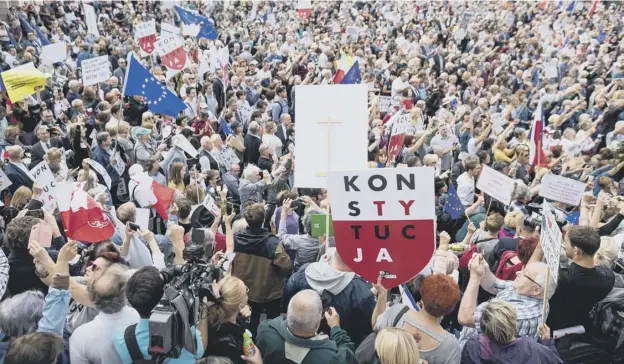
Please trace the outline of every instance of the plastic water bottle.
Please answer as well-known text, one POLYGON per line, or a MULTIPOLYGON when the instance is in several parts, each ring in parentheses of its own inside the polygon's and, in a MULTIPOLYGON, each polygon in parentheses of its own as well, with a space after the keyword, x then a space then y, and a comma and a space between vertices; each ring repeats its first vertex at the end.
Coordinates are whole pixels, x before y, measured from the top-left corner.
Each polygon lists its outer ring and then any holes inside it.
POLYGON ((243 351, 245 356, 249 357, 253 357, 255 354, 257 349, 251 338, 252 336, 251 332, 249 330, 245 330, 243 337, 244 341, 243 342, 243 351))

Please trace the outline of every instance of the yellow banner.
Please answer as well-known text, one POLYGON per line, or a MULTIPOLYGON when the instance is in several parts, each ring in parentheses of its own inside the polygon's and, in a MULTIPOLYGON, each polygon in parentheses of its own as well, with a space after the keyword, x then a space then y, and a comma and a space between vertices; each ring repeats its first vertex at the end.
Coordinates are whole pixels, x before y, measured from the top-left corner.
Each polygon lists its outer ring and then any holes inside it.
POLYGON ((6 71, 1 73, 2 78, 11 102, 16 102, 22 100, 27 96, 33 95, 39 90, 43 89, 45 82, 45 75, 37 69, 31 68, 33 69, 17 69, 6 71))

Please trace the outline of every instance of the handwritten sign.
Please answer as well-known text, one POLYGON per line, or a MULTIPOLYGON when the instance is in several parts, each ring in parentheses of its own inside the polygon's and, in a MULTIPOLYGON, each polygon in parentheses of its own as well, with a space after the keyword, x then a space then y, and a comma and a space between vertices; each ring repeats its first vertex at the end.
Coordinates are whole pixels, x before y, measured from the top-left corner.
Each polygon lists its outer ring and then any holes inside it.
POLYGON ((572 206, 578 206, 584 193, 587 184, 572 179, 552 174, 547 174, 542 178, 542 182, 540 188, 539 195, 548 199, 565 203, 572 206))
POLYGON ((379 99, 379 111, 382 112, 387 112, 391 109, 390 108, 392 102, 392 98, 389 96, 380 96, 379 99))
POLYGON ((198 152, 186 138, 183 134, 178 134, 172 138, 172 141, 173 145, 179 148, 191 156, 191 158, 195 158, 198 154, 198 152))
POLYGON ((56 207, 56 197, 55 193, 56 183, 54 176, 47 162, 43 161, 29 171, 30 178, 34 181, 37 181, 42 187, 43 191, 41 196, 44 207, 49 211, 53 211, 56 207))
POLYGON ((238 112, 239 110, 242 119, 245 123, 249 121, 252 113, 253 113, 253 109, 245 103, 241 103, 238 107, 238 112))
POLYGON ((121 176, 124 173, 125 169, 125 164, 122 159, 119 152, 116 152, 111 161, 113 167, 117 173, 121 176), (112 163, 113 159, 116 163, 112 163))
POLYGON ((557 224, 555 215, 550 203, 544 201, 543 205, 542 226, 540 243, 549 268, 551 277, 553 282, 557 282, 562 244, 562 234, 557 224))
POLYGON ((506 205, 511 203, 516 185, 515 181, 509 177, 497 171, 490 167, 483 165, 483 168, 478 180, 476 187, 483 192, 495 199, 506 205))
POLYGON ((110 78, 111 74, 109 67, 108 55, 102 56, 82 61, 81 65, 82 73, 82 78, 83 86, 87 86, 106 81, 110 78))

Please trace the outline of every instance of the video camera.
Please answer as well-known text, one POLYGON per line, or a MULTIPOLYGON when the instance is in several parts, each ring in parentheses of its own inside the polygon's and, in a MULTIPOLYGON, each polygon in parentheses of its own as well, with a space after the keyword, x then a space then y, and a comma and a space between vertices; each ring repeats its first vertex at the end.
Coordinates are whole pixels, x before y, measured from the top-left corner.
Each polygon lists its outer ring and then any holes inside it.
POLYGON ((186 263, 182 265, 176 265, 160 272, 166 285, 163 297, 153 310, 149 320, 149 330, 150 336, 148 350, 152 357, 163 359, 168 358, 178 358, 183 348, 192 353, 197 353, 197 344, 191 328, 200 321, 200 307, 205 298, 211 302, 217 302, 211 287, 212 281, 219 281, 223 275, 223 260, 216 264, 207 263, 201 260, 204 254, 204 248, 200 245, 188 245, 182 253, 186 263))

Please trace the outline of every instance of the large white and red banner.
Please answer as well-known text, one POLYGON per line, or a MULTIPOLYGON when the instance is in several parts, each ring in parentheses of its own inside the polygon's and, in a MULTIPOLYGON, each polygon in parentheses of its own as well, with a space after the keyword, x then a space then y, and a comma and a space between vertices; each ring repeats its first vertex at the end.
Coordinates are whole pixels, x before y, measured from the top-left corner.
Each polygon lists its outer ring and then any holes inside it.
POLYGON ((435 251, 435 218, 434 169, 429 167, 418 168, 346 170, 330 171, 328 178, 328 192, 330 200, 337 251, 344 262, 356 273, 371 282, 375 282, 380 272, 384 272, 384 287, 394 287, 409 280, 423 270, 430 261, 435 251))
POLYGON ((140 23, 136 25, 135 36, 138 40, 140 48, 144 52, 148 55, 152 54, 154 50, 157 37, 156 27, 154 19, 149 21, 140 23))
POLYGON ((155 49, 157 53, 161 58, 162 63, 168 68, 177 71, 183 70, 187 62, 187 55, 185 50, 183 39, 179 36, 174 34, 170 34, 159 39, 155 44, 155 49))

